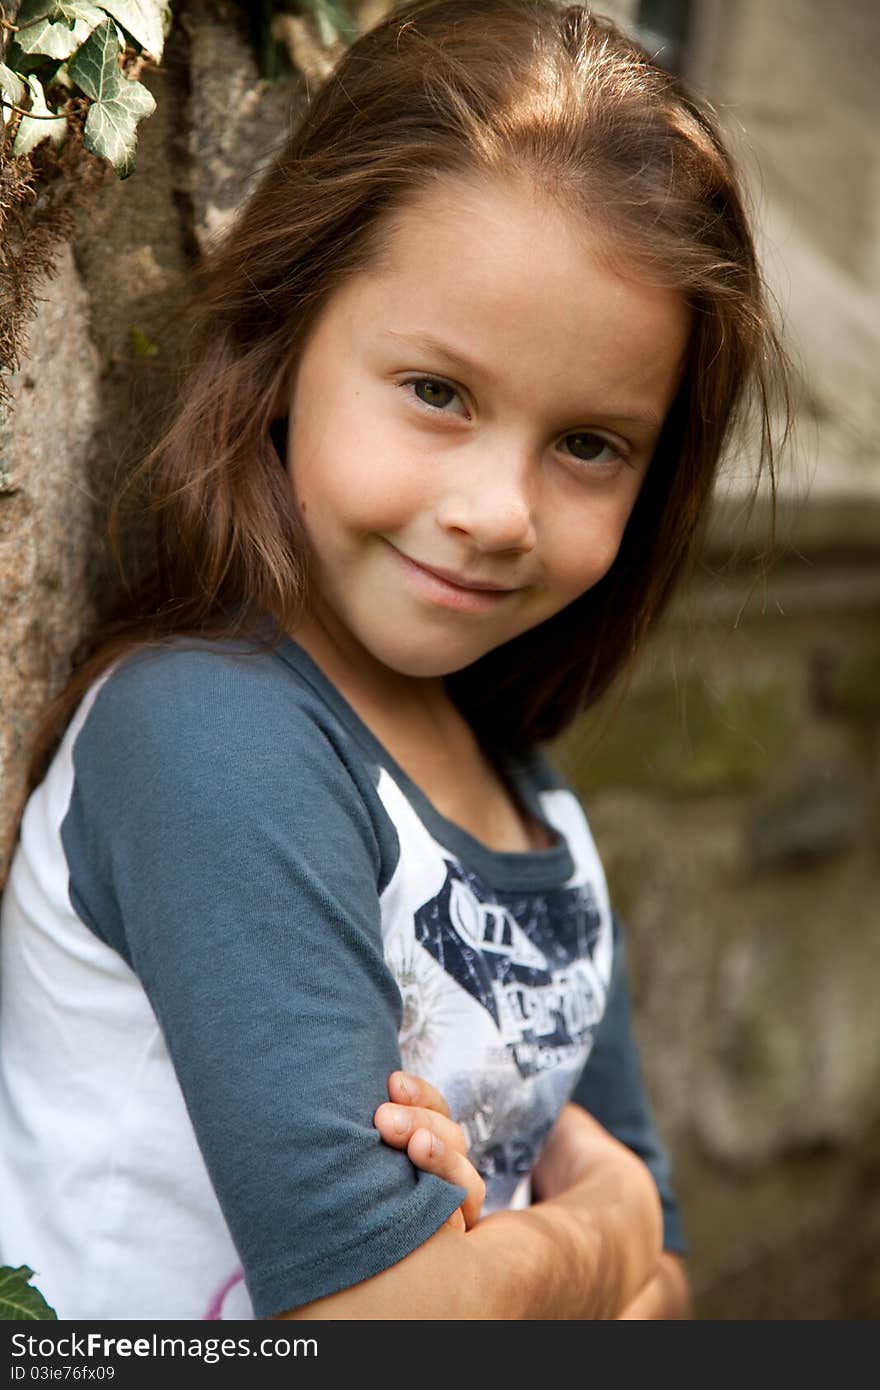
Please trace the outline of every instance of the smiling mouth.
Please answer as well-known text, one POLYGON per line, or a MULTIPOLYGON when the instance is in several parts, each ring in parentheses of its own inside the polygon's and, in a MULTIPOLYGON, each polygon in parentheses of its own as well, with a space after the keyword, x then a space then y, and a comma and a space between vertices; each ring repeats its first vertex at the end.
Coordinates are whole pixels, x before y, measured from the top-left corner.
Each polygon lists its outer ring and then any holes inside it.
POLYGON ((455 587, 469 591, 495 593, 505 593, 512 592, 511 586, 504 586, 484 580, 470 580, 442 568, 430 566, 414 560, 410 557, 403 556, 422 570, 455 587))
POLYGON ((463 578, 450 571, 434 569, 415 560, 391 546, 418 591, 432 602, 464 612, 481 613, 492 609, 517 590, 509 587, 503 587, 486 582, 477 583, 463 578))

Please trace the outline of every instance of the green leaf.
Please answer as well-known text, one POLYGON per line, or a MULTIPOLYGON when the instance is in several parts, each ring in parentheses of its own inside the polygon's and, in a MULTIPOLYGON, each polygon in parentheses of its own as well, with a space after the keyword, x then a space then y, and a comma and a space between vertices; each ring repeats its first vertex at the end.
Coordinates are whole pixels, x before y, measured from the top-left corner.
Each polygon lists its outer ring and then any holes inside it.
POLYGON ((158 61, 162 56, 166 26, 170 16, 170 8, 166 0, 101 0, 101 8, 114 18, 131 36, 141 48, 158 61))
POLYGON ((46 1302, 41 1293, 29 1283, 34 1271, 25 1266, 14 1269, 3 1265, 0 1269, 0 1321, 33 1320, 48 1320, 57 1319, 57 1314, 46 1302))
POLYGON ((356 24, 340 0, 309 0, 315 16, 321 41, 328 46, 334 43, 340 38, 347 42, 353 42, 358 32, 356 24))
POLYGON ((84 127, 84 145, 90 152, 108 159, 121 179, 127 177, 135 170, 136 128, 139 119, 153 114, 155 102, 149 91, 139 82, 126 79, 121 72, 118 61, 120 50, 113 23, 108 20, 94 31, 69 65, 70 77, 92 101, 84 127))
POLYGON ((50 139, 56 145, 62 144, 67 136, 67 122, 65 116, 58 116, 48 108, 41 82, 35 75, 29 74, 26 79, 30 95, 30 109, 36 120, 27 115, 22 116, 12 148, 13 156, 29 154, 44 139, 50 139), (56 119, 45 119, 53 115, 56 119))
POLYGON ((5 102, 20 105, 25 97, 25 84, 21 77, 4 64, 0 63, 0 91, 5 102))
POLYGON ((135 354, 139 357, 148 358, 158 356, 160 351, 159 346, 153 341, 139 328, 133 326, 129 329, 135 354))
POLYGON ((18 32, 16 36, 18 46, 27 54, 42 54, 61 60, 68 58, 82 45, 89 35, 104 19, 104 13, 86 0, 24 0, 18 15, 18 32))

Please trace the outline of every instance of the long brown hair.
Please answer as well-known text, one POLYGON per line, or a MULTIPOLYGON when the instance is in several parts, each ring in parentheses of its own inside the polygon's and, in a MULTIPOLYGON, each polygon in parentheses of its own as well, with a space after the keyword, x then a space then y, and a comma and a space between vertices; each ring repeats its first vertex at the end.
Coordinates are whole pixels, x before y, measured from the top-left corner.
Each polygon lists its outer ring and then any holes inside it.
POLYGON ((51 746, 88 684, 125 650, 184 634, 264 637, 267 615, 281 632, 293 629, 308 597, 307 547, 272 431, 299 349, 333 290, 377 257, 390 216, 403 199, 445 174, 524 175, 598 232, 610 255, 686 296, 693 322, 685 371, 616 559, 603 581, 554 617, 447 678, 450 692, 479 733, 496 742, 551 738, 604 692, 627 665, 661 613, 697 546, 722 450, 748 402, 755 402, 759 421, 757 453, 774 481, 771 411, 775 383, 785 381, 784 358, 772 326, 737 178, 710 113, 615 26, 581 6, 541 0, 418 0, 400 7, 352 46, 326 81, 226 237, 201 268, 192 313, 192 354, 176 416, 138 475, 148 483, 155 524, 155 571, 123 617, 96 634, 90 653, 45 716, 31 775, 40 776, 51 746))

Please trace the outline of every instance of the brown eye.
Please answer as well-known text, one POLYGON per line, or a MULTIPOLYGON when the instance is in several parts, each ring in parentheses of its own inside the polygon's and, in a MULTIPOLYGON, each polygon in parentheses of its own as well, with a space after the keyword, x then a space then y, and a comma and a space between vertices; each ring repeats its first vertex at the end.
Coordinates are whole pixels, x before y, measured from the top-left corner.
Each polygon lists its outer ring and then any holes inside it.
POLYGON ((452 387, 439 380, 428 378, 422 378, 409 383, 419 399, 422 403, 442 410, 455 398, 457 394, 452 387))
POLYGON ((596 434, 588 432, 582 432, 565 436, 566 445, 573 456, 581 461, 592 462, 607 462, 614 458, 620 457, 619 451, 605 438, 596 434), (608 457, 602 459, 607 450, 608 457))

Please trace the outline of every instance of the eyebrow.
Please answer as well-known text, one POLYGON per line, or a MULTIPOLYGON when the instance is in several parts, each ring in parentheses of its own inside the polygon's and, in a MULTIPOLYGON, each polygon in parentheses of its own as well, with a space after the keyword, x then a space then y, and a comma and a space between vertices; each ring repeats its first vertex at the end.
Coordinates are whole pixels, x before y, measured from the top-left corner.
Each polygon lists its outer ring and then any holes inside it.
POLYGON ((475 361, 457 352, 437 338, 430 334, 420 332, 408 334, 388 329, 387 336, 407 345, 420 348, 443 358, 454 367, 472 375, 481 376, 491 384, 497 384, 497 379, 491 371, 475 361))
MULTIPOLYGON (((455 369, 473 376, 481 377, 491 385, 498 385, 498 377, 486 367, 458 352, 428 332, 404 333, 387 328, 386 336, 402 344, 421 349, 444 359, 455 369)), ((654 429, 659 429, 662 422, 656 413, 650 410, 629 412, 625 409, 619 412, 613 410, 589 411, 586 415, 625 423, 642 425, 654 429)))

